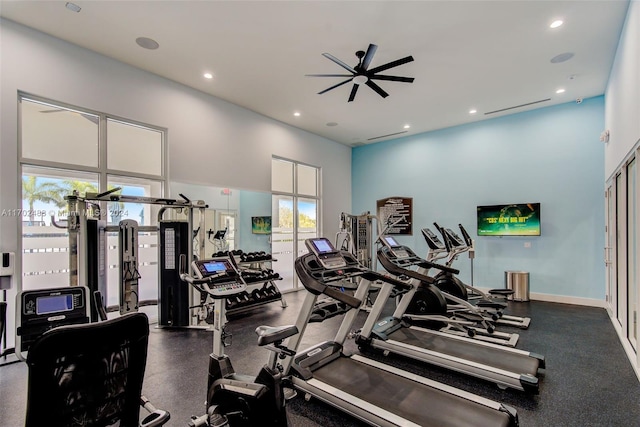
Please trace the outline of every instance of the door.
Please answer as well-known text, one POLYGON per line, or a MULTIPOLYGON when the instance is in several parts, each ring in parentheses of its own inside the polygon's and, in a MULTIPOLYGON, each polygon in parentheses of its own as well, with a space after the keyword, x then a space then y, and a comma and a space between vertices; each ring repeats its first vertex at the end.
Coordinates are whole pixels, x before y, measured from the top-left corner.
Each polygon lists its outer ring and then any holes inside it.
POLYGON ((616 269, 615 256, 616 240, 615 217, 616 207, 614 186, 609 181, 605 194, 606 218, 605 239, 606 245, 604 251, 604 255, 606 274, 606 294, 607 310, 612 318, 617 318, 617 308, 616 301, 617 297, 616 288, 616 269))

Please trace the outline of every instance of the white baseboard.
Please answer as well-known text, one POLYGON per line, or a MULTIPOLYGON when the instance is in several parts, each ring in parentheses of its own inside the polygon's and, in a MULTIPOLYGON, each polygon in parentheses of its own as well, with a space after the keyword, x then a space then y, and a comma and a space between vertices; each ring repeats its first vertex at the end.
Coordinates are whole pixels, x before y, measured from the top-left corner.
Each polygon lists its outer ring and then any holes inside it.
POLYGON ((607 312, 614 328, 633 369, 639 381, 640 381, 640 367, 637 360, 637 355, 634 350, 627 338, 623 335, 623 331, 621 326, 617 319, 613 318, 609 309, 607 312))
MULTIPOLYGON (((602 308, 606 308, 606 301, 597 299, 580 297, 556 295, 532 292, 529 296, 530 300, 561 303, 602 308)), ((487 288, 477 288, 484 292, 488 292, 490 290, 487 288)))
POLYGON ((556 295, 539 293, 530 293, 530 299, 532 300, 561 303, 602 308, 606 308, 606 301, 590 298, 567 296, 556 295))

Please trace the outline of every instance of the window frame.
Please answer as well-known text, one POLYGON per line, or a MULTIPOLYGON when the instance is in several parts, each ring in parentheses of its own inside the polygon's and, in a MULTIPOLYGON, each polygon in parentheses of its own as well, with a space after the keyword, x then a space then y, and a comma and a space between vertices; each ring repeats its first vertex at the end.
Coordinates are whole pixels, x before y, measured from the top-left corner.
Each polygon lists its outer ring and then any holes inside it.
MULTIPOLYGON (((18 168, 17 191, 17 206, 22 207, 23 198, 22 179, 25 168, 44 168, 57 171, 64 171, 96 174, 99 179, 98 185, 99 191, 105 191, 108 187, 108 181, 114 177, 131 178, 142 182, 147 181, 160 184, 160 197, 164 197, 169 188, 168 184, 169 180, 167 155, 168 149, 168 129, 142 122, 57 101, 18 90, 17 105, 18 120, 17 127, 17 164, 18 168), (23 121, 22 106, 25 101, 77 112, 81 114, 89 114, 98 117, 98 158, 97 167, 78 164, 44 160, 23 156, 23 121), (111 169, 107 168, 107 146, 108 142, 107 125, 108 120, 114 121, 161 133, 160 155, 161 163, 161 175, 156 175, 111 169)), ((17 264, 20 277, 16 287, 19 291, 23 289, 23 265, 22 258, 24 257, 23 238, 24 231, 22 221, 19 221, 18 228, 19 237, 17 246, 20 259, 17 264)), ((106 209, 105 205, 100 209, 106 209)))

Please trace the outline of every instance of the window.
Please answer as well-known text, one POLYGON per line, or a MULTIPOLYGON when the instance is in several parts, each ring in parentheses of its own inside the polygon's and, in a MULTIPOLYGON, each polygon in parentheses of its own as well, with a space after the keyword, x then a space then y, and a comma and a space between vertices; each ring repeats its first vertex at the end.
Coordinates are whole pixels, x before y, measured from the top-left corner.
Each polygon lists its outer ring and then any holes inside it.
POLYGON ((21 98, 21 146, 23 158, 43 161, 49 163, 53 162, 98 168, 99 162, 99 128, 100 118, 94 114, 81 112, 77 110, 27 98, 21 98))
MULTIPOLYGON (((158 128, 28 95, 22 93, 19 99, 20 117, 20 168, 22 176, 22 241, 23 289, 36 289, 70 285, 71 278, 69 267, 69 238, 65 223, 68 209, 65 197, 76 191, 82 196, 89 192, 98 193, 121 187, 120 194, 151 197, 162 197, 164 193, 166 131, 158 128)), ((158 266, 157 232, 146 231, 139 234, 138 268, 142 277, 139 282, 140 300, 157 300, 158 266)), ((134 203, 109 203, 104 206, 95 206, 107 225, 117 225, 121 219, 134 219, 141 225, 157 225, 158 206, 134 203)), ((107 277, 107 305, 117 304, 119 300, 118 239, 117 233, 107 233, 106 273, 107 277)))
POLYGON ((108 139, 107 150, 107 165, 110 170, 119 170, 139 175, 144 174, 158 176, 162 176, 162 152, 163 132, 148 128, 107 118, 107 135, 108 139), (141 163, 140 159, 145 159, 141 163))
POLYGON ((64 197, 74 190, 83 191, 98 191, 99 174, 68 170, 22 165, 22 289, 36 289, 69 286, 69 242, 67 230, 63 227, 67 217, 67 209, 64 197))
POLYGON ((319 223, 320 201, 319 180, 320 168, 278 158, 272 158, 272 251, 274 258, 278 260, 275 264, 274 268, 284 279, 280 286, 281 290, 293 289, 297 288, 297 282, 294 271, 294 265, 295 259, 307 252, 304 242, 307 238, 317 237, 320 230, 319 223))

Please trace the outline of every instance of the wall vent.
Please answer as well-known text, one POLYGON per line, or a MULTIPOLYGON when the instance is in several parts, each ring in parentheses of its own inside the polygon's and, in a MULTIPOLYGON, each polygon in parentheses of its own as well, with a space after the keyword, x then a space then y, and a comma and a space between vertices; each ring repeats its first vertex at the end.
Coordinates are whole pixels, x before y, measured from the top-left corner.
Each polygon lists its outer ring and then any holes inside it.
POLYGON ((489 112, 484 113, 484 115, 488 115, 497 113, 514 109, 523 107, 540 103, 550 101, 551 97, 546 99, 540 100, 527 103, 510 107, 505 108, 489 112))
POLYGON ((369 141, 392 136, 403 134, 409 132, 407 131, 401 131, 399 132, 393 133, 385 135, 378 136, 366 139, 369 141))

